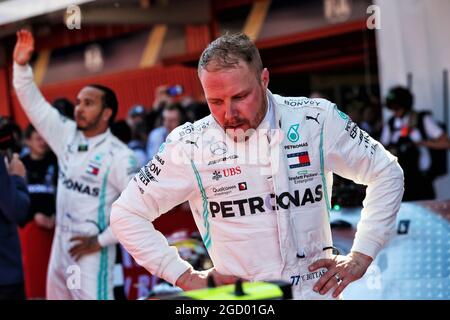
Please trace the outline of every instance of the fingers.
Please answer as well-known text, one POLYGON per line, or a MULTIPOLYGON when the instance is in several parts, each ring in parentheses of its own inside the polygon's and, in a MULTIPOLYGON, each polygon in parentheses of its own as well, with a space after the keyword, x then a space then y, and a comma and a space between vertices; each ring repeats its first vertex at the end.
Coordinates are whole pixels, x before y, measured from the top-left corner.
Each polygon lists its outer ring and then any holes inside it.
POLYGON ((78 244, 74 246, 69 250, 69 254, 73 257, 74 257, 80 254, 84 249, 83 245, 82 244, 78 244))
POLYGON ((17 41, 18 43, 22 43, 23 39, 23 35, 22 30, 20 30, 16 32, 17 37, 17 41))
POLYGON ((75 236, 70 239, 70 242, 73 242, 78 241, 78 243, 71 247, 70 251, 69 249, 69 254, 77 261, 79 257, 78 256, 85 248, 84 237, 80 236, 75 236))
POLYGON ((212 273, 213 278, 217 286, 218 285, 234 284, 238 279, 238 277, 230 275, 225 275, 221 274, 214 270, 212 273))
POLYGON ((83 236, 75 236, 71 238, 70 240, 71 241, 69 242, 78 241, 85 242, 83 241, 87 238, 83 236))
POLYGON ((16 32, 17 39, 17 43, 21 44, 26 45, 31 48, 34 49, 34 38, 31 32, 25 29, 22 29, 16 32))
POLYGON ((348 285, 350 282, 351 284, 351 280, 348 280, 348 278, 342 280, 339 285, 333 293, 333 298, 337 298, 348 285))
POLYGON ((331 267, 335 265, 335 261, 331 259, 320 259, 318 260, 309 266, 309 271, 313 271, 318 269, 321 268, 325 268, 329 269, 331 267))
POLYGON ((72 256, 73 259, 77 262, 78 262, 78 260, 86 253, 82 252, 79 252, 73 255, 72 256))
POLYGON ((28 31, 26 31, 26 40, 27 44, 30 48, 34 49, 34 39, 32 33, 28 31))
POLYGON ((320 294, 323 295, 327 293, 328 291, 334 287, 337 287, 338 283, 338 281, 334 274, 329 279, 321 289, 320 287, 320 294))
POLYGON ((27 30, 23 30, 22 32, 23 38, 23 43, 27 45, 29 45, 30 44, 30 40, 29 33, 27 30))
MULTIPOLYGON (((335 277, 336 272, 337 273, 336 268, 332 267, 324 274, 322 276, 316 283, 314 286, 313 290, 317 292, 320 292, 320 294, 325 294, 321 292, 326 289, 323 287, 327 285, 331 280, 332 285, 336 284, 337 280, 335 277)), ((325 292, 329 290, 329 287, 325 292)))
POLYGON ((214 277, 215 280, 217 285, 223 285, 230 284, 234 284, 238 279, 237 277, 233 276, 219 274, 215 274, 214 277))
POLYGON ((24 29, 22 29, 18 31, 18 40, 21 44, 24 43, 25 43, 26 37, 26 30, 24 29))
POLYGON ((85 242, 80 242, 72 247, 69 251, 69 253, 75 261, 77 261, 84 255, 90 253, 90 251, 88 247, 85 242))

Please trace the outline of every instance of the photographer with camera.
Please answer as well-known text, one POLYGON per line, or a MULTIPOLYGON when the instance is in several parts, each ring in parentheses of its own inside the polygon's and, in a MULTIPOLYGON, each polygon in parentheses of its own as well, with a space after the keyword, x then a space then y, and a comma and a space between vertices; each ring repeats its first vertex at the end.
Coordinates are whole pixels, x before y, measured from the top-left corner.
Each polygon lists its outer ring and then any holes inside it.
POLYGON ((405 189, 403 201, 431 200, 436 198, 433 182, 436 178, 447 174, 447 149, 450 149, 450 140, 445 131, 445 127, 434 120, 430 112, 426 111, 416 111, 413 109, 414 99, 413 93, 406 87, 397 86, 390 89, 386 97, 385 105, 394 114, 387 121, 383 128, 380 141, 390 152, 396 156, 404 172, 405 182, 405 189))
MULTIPOLYGON (((2 190, 0 194, 0 300, 14 300, 25 299, 23 271, 22 264, 20 244, 17 229, 17 225, 23 225, 28 218, 29 198, 25 178, 26 174, 26 170, 17 153, 14 153, 10 161, 5 155, 9 150, 0 149, 0 183, 2 190)), ((2 145, 0 148, 4 146, 3 142, 10 139, 11 135, 0 134, 0 138, 2 145)))

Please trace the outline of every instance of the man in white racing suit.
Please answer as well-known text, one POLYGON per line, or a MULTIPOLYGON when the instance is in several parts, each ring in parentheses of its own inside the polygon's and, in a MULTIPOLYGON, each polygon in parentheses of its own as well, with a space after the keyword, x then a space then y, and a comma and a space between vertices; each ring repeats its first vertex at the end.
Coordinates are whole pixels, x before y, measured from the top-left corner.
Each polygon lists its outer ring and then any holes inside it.
POLYGON ((75 111, 75 122, 60 115, 43 97, 33 80, 32 68, 28 65, 33 49, 33 36, 27 31, 19 31, 14 56, 14 71, 13 82, 19 100, 27 116, 58 157, 59 175, 57 193, 56 225, 47 277, 47 299, 113 299, 113 270, 115 259, 117 241, 109 226, 109 218, 112 203, 126 186, 136 172, 136 161, 131 150, 111 133, 108 127, 117 112, 117 98, 111 89, 98 85, 91 85, 82 89, 78 95, 75 111))
POLYGON ((372 261, 388 239, 393 228, 403 193, 403 173, 395 158, 363 131, 333 104, 326 100, 301 97, 284 97, 273 94, 268 90, 269 73, 262 65, 258 51, 245 34, 221 36, 206 48, 199 60, 199 77, 212 114, 194 123, 180 126, 171 133, 151 162, 136 175, 113 205, 111 223, 114 234, 135 259, 152 273, 186 290, 207 287, 207 276, 212 276, 218 285, 230 283, 239 278, 250 280, 283 280, 291 283, 295 299, 340 298, 342 290, 351 282, 361 278, 372 261), (332 180, 332 172, 369 186, 351 253, 345 256, 332 254, 333 245, 329 220, 332 180), (189 200, 193 216, 214 265, 211 270, 197 271, 180 258, 175 248, 169 247, 165 238, 150 223, 176 205, 189 200))

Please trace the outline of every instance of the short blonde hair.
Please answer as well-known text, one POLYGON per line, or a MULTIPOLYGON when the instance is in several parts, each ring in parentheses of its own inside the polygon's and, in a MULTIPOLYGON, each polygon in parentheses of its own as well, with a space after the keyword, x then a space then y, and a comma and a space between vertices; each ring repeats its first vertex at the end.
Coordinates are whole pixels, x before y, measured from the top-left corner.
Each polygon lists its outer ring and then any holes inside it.
POLYGON ((207 48, 203 52, 200 57, 198 65, 198 74, 200 74, 202 70, 214 71, 223 69, 236 68, 238 67, 240 61, 245 62, 254 72, 258 79, 263 69, 262 61, 259 52, 257 48, 247 35, 240 33, 234 34, 226 34, 218 38, 209 44, 207 48))

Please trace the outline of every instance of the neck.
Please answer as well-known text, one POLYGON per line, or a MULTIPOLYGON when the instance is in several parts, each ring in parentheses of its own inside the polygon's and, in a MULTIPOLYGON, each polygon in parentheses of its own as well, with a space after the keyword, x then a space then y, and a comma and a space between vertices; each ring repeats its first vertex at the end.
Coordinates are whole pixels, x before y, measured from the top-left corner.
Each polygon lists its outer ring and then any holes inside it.
POLYGON ((396 112, 396 116, 399 117, 404 117, 402 116, 406 115, 407 111, 405 110, 399 110, 397 111, 396 112))
POLYGON ((101 128, 94 128, 82 131, 83 135, 87 138, 91 138, 102 134, 106 132, 108 128, 103 127, 101 128))
POLYGON ((45 154, 41 154, 33 152, 30 152, 30 155, 31 159, 36 160, 42 160, 45 156, 45 154))

